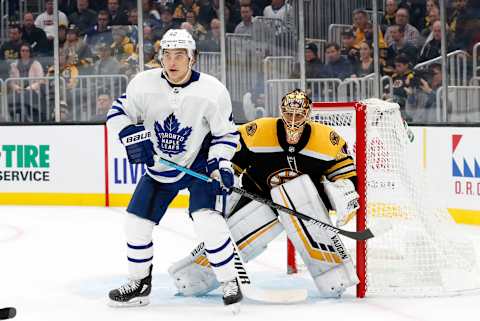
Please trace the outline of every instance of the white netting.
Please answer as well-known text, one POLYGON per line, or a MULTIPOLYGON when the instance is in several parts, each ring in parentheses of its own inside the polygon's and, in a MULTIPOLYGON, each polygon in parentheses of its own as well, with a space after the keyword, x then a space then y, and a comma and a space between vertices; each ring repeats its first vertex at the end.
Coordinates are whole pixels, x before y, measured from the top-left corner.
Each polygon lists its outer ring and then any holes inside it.
MULTIPOLYGON (((366 165, 357 162, 357 166, 366 166, 366 190, 367 226, 373 229, 379 226, 391 226, 386 232, 372 239, 367 242, 367 294, 422 296, 435 296, 480 289, 480 279, 479 258, 473 243, 459 228, 434 190, 421 167, 409 164, 408 155, 413 152, 409 133, 401 118, 398 105, 371 98, 361 103, 367 106, 366 123, 366 165)), ((312 114, 312 119, 333 126, 349 143, 352 155, 355 155, 355 110, 342 108, 315 108, 312 114)))

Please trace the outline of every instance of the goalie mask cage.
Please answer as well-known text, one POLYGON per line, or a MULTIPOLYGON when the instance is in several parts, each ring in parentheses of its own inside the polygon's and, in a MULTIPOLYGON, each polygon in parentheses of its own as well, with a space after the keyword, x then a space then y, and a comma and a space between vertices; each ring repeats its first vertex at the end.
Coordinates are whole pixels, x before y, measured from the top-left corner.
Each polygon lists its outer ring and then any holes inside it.
MULTIPOLYGON (((355 228, 359 231, 369 227, 373 230, 380 227, 385 231, 367 241, 358 241, 352 244, 351 255, 355 257, 357 273, 361 282, 357 286, 357 297, 368 295, 395 296, 436 296, 456 294, 473 291, 480 289, 480 279, 479 258, 473 241, 466 236, 452 218, 445 207, 441 207, 439 200, 433 196, 432 190, 420 166, 408 166, 408 156, 411 136, 401 117, 398 105, 377 99, 371 99, 360 102, 350 102, 314 103, 311 116, 312 120, 331 126, 347 141, 350 154, 354 156, 357 170, 358 182, 357 190, 360 196, 360 208, 357 212, 355 228)), ((297 261, 293 245, 288 241, 287 265, 289 273, 297 272, 297 261)), ((353 224, 347 227, 354 230, 353 224)))

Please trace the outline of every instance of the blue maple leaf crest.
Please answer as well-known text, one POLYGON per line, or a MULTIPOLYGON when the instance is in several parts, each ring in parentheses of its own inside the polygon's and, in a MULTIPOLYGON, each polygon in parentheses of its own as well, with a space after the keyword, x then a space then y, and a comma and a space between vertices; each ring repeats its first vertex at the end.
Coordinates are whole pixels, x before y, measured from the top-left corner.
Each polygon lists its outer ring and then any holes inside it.
POLYGON ((159 122, 155 121, 154 126, 155 131, 158 141, 157 146, 160 150, 162 152, 166 154, 170 157, 173 155, 177 155, 185 151, 186 143, 192 131, 192 127, 186 127, 182 128, 180 123, 172 112, 163 122, 163 127, 159 122))

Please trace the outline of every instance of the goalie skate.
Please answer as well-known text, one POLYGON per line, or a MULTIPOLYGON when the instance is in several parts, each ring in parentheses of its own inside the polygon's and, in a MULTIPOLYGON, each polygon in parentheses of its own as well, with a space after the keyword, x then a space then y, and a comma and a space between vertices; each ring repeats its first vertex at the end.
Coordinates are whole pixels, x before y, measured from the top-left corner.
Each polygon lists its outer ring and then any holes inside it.
POLYGON ((236 279, 222 283, 223 291, 223 301, 226 306, 235 314, 239 313, 240 307, 240 303, 243 298, 243 296, 239 285, 237 279, 236 279))

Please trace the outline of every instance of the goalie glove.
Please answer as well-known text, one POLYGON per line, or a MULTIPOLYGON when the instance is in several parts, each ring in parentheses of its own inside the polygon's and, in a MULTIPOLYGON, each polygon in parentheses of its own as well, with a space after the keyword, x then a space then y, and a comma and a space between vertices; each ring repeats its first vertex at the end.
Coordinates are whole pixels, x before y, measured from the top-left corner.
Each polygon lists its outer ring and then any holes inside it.
POLYGON ((337 215, 337 219, 336 224, 338 228, 346 224, 356 215, 356 211, 359 207, 359 196, 355 189, 353 182, 348 179, 340 179, 334 182, 327 181, 327 180, 323 182, 325 191, 328 197, 332 207, 335 211, 337 215))
POLYGON ((119 136, 120 140, 125 147, 129 162, 132 164, 145 164, 150 167, 154 165, 154 160, 153 156, 154 154, 153 145, 150 139, 151 133, 145 130, 144 125, 129 125, 123 129, 119 132, 119 136))

